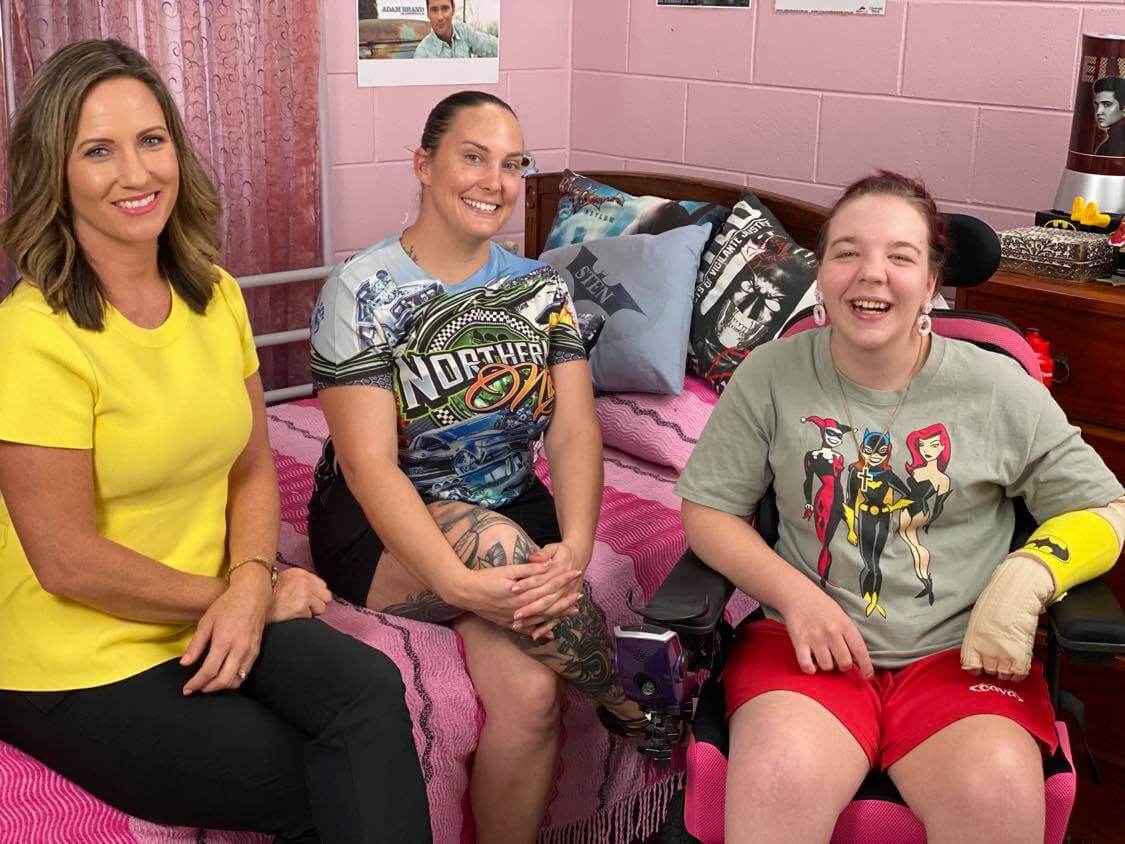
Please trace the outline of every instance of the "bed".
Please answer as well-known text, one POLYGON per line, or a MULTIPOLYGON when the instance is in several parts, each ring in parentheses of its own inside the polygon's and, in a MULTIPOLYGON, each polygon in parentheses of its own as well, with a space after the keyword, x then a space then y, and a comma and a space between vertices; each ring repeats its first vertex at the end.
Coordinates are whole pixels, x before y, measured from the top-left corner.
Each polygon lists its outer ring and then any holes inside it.
MULTIPOLYGON (((647 598, 686 548, 672 485, 717 397, 707 382, 689 375, 682 395, 658 397, 612 393, 597 398, 598 415, 605 437, 605 489, 594 554, 585 585, 611 625, 637 621, 625 604, 630 591, 647 598), (645 460, 636 444, 654 446, 664 456, 660 462, 645 460)), ((386 652, 402 670, 418 749, 429 794, 434 841, 441 844, 473 841, 467 794, 469 764, 484 715, 465 671, 458 638, 449 628, 400 619, 356 607, 337 599, 323 616, 324 621, 386 652)), ((661 825, 668 800, 681 784, 678 771, 653 768, 628 742, 613 737, 598 725, 592 706, 572 690, 564 703, 562 751, 540 842, 634 842, 654 834, 661 825)), ((0 842, 266 842, 266 836, 159 826, 119 813, 14 748, 0 743, 0 842)), ((269 407, 269 433, 282 496, 281 563, 311 567, 305 519, 313 472, 328 429, 315 399, 308 398, 269 407)), ((597 172, 589 176, 631 194, 717 202, 732 208, 742 186, 641 173, 597 172)), ((540 255, 560 198, 561 173, 531 175, 526 184, 525 255, 540 255)), ((768 193, 758 194, 800 245, 813 246, 825 209, 768 193)), ((727 609, 735 621, 754 607, 748 597, 738 596, 727 609)), ((536 473, 549 484, 546 460, 540 456, 536 473)))

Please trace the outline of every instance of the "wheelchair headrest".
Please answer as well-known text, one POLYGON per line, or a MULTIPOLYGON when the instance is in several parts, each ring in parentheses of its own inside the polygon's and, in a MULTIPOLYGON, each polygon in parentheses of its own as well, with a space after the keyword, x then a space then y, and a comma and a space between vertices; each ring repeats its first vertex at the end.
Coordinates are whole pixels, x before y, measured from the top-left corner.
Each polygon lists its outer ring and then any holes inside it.
POLYGON ((958 213, 943 214, 946 223, 947 247, 943 284, 954 287, 974 287, 986 281, 997 270, 1001 258, 999 238, 990 226, 978 218, 958 213))

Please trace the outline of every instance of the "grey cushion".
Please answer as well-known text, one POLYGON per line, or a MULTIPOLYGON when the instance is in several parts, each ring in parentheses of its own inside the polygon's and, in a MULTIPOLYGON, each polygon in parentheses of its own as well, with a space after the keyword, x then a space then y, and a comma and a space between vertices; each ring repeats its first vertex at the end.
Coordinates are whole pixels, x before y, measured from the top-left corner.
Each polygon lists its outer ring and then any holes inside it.
POLYGON ((701 254, 710 234, 710 225, 688 225, 657 235, 640 234, 605 238, 546 251, 540 258, 556 269, 567 282, 580 318, 585 315, 605 316, 605 324, 589 358, 595 388, 606 391, 635 391, 678 394, 683 386, 693 294, 701 254))

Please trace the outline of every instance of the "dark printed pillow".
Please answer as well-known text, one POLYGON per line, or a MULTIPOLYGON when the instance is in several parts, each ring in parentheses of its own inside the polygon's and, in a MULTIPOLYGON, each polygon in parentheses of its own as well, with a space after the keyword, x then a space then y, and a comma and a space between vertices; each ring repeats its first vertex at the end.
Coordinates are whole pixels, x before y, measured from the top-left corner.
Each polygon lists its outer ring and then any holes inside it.
POLYGON ((566 169, 560 185, 562 195, 554 222, 543 249, 547 251, 576 243, 620 235, 639 234, 660 234, 674 228, 692 224, 710 224, 716 232, 730 210, 717 204, 693 201, 679 201, 653 196, 636 197, 566 169))
POLYGON ((692 371, 709 381, 720 393, 737 366, 753 348, 775 337, 815 281, 817 265, 814 253, 796 244, 773 215, 752 191, 745 190, 718 234, 707 246, 695 291, 691 329, 692 371))

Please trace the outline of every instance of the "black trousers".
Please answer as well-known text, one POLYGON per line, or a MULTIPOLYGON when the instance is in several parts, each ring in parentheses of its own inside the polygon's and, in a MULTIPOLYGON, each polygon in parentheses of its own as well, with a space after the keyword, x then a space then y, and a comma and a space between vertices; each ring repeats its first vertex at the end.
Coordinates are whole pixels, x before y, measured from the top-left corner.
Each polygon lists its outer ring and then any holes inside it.
POLYGON ((258 658, 240 690, 184 697, 180 690, 195 670, 169 661, 128 679, 101 687, 65 692, 0 692, 0 738, 35 757, 112 806, 155 823, 272 833, 284 842, 429 842, 431 838, 427 798, 399 672, 389 657, 317 620, 286 621, 266 627, 258 658))

